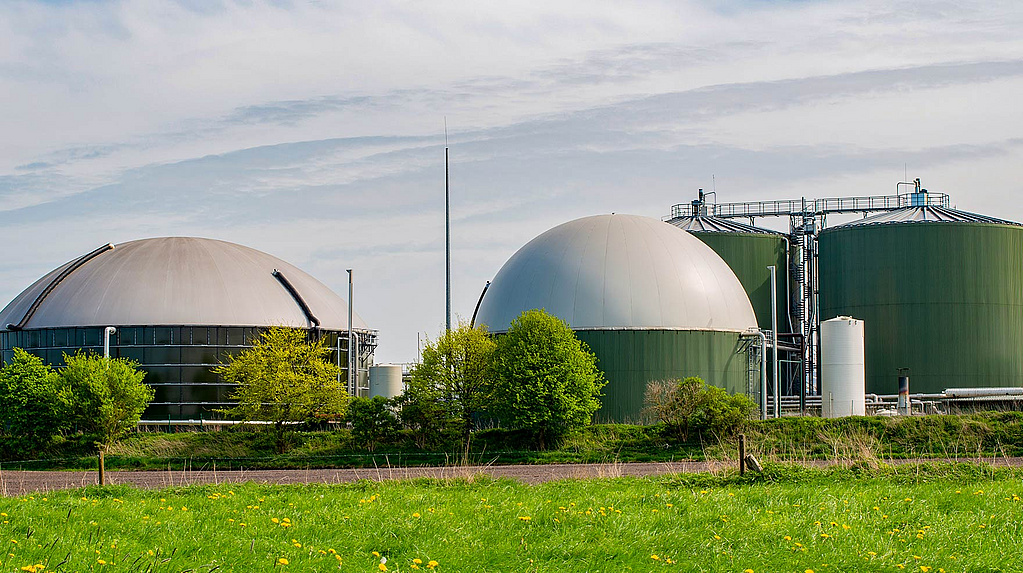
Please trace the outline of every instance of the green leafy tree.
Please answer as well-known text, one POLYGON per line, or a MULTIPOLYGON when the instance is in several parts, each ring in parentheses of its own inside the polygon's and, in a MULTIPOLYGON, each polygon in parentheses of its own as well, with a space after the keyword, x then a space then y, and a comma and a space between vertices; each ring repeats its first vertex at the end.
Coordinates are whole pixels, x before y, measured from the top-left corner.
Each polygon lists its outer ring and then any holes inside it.
POLYGON ((74 355, 64 355, 66 366, 60 369, 62 384, 59 396, 69 423, 87 434, 95 436, 100 447, 105 447, 137 427, 138 421, 154 395, 154 389, 142 383, 146 373, 138 369, 138 363, 127 359, 110 359, 94 354, 79 352, 74 355))
POLYGON ((272 422, 276 446, 281 453, 286 449, 286 432, 296 423, 328 420, 343 417, 349 398, 340 381, 342 370, 329 359, 330 351, 322 340, 310 341, 303 330, 280 327, 273 327, 263 333, 253 348, 245 350, 214 369, 224 381, 238 386, 230 397, 238 402, 235 407, 221 411, 229 416, 246 421, 265 421, 272 422))
POLYGON ((498 338, 494 363, 494 387, 491 395, 494 411, 502 421, 514 427, 526 429, 532 432, 541 447, 562 437, 571 430, 589 424, 594 413, 600 406, 600 391, 606 382, 597 366, 597 360, 586 344, 579 340, 566 322, 541 310, 531 310, 525 312, 514 320, 506 334, 498 338))
POLYGON ((15 348, 13 359, 0 370, 0 422, 4 433, 18 440, 20 446, 29 451, 47 446, 65 425, 60 410, 59 390, 61 385, 60 375, 38 357, 19 348, 15 348))
POLYGON ((392 441, 398 433, 398 421, 391 409, 389 400, 381 396, 376 396, 372 398, 358 397, 351 399, 348 411, 348 420, 351 425, 352 438, 360 446, 372 451, 380 444, 392 441))
POLYGON ((410 412, 404 418, 417 421, 421 427, 413 428, 419 432, 441 430, 447 421, 454 422, 464 442, 469 439, 476 418, 484 408, 486 391, 489 385, 493 356, 497 345, 484 327, 472 327, 463 321, 455 328, 442 334, 436 341, 427 341, 420 360, 411 370, 409 386, 405 392, 407 399, 403 405, 410 412))

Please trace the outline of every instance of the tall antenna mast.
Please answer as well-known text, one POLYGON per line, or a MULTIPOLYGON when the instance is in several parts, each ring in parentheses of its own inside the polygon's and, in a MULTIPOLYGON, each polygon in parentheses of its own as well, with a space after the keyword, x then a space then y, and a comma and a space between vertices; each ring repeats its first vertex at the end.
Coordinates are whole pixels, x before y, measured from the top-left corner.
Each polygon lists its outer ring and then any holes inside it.
POLYGON ((449 181, 449 154, 447 128, 445 116, 444 121, 445 143, 445 255, 446 277, 446 332, 450 332, 451 328, 451 263, 450 240, 450 204, 449 181))

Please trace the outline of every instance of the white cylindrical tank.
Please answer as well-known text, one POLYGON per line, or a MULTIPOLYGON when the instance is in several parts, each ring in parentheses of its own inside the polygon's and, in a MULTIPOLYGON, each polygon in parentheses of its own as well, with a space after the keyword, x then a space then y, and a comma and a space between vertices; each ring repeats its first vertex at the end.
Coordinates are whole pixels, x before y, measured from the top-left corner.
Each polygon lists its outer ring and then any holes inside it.
POLYGON ((402 365, 396 365, 386 364, 384 365, 376 365, 369 367, 369 397, 382 396, 386 398, 391 398, 399 395, 404 391, 404 387, 402 377, 402 365))
POLYGON ((821 372, 822 416, 831 418, 856 415, 860 416, 865 415, 865 382, 864 321, 850 317, 842 316, 821 322, 821 372))

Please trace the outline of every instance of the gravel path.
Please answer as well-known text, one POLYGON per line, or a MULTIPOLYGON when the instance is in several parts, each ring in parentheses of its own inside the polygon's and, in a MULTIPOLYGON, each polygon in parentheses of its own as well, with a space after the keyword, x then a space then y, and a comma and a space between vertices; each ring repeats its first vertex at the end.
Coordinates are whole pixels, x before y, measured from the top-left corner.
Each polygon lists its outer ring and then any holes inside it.
MULTIPOLYGON (((710 472, 721 470, 728 466, 721 462, 680 462, 647 463, 508 465, 435 467, 396 467, 344 469, 209 471, 107 471, 107 481, 111 484, 128 484, 136 487, 153 489, 200 484, 214 484, 252 482, 269 484, 346 483, 364 479, 373 481, 410 479, 424 477, 445 479, 464 478, 485 474, 498 478, 506 477, 530 484, 566 479, 607 478, 626 476, 647 476, 677 473, 710 472)), ((98 478, 96 471, 0 471, 0 495, 11 496, 96 485, 98 478)), ((968 461, 1004 467, 1023 467, 1023 457, 1000 457, 994 458, 921 459, 886 460, 887 463, 900 465, 909 463, 968 461)), ((803 462, 811 466, 848 465, 825 461, 803 462)))

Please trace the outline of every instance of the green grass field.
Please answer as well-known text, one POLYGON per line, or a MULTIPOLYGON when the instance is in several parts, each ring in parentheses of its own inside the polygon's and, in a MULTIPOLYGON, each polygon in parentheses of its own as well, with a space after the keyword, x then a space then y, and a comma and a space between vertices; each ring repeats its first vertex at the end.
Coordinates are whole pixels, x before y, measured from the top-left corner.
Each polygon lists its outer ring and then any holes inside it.
POLYGON ((966 572, 1023 570, 1018 554, 1023 544, 1023 473, 1009 470, 989 471, 970 466, 871 471, 774 470, 766 479, 696 475, 667 478, 566 481, 533 486, 484 478, 450 482, 427 481, 306 486, 223 485, 148 492, 123 487, 95 488, 0 499, 0 525, 7 547, 0 568, 4 571, 370 571, 614 571, 863 571, 966 572))

